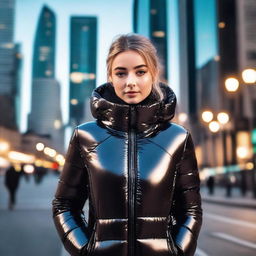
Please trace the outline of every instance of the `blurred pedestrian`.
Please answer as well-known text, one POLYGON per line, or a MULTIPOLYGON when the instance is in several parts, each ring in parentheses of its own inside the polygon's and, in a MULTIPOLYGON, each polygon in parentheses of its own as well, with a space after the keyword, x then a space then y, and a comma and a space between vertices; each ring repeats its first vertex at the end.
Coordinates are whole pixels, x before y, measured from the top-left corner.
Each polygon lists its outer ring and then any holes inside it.
POLYGON ((47 173, 47 169, 43 167, 35 167, 34 172, 33 172, 35 184, 40 185, 38 184, 42 183, 43 179, 46 175, 47 173))
POLYGON ((208 180, 207 181, 208 193, 211 195, 215 194, 214 193, 215 184, 215 180, 214 176, 209 176, 208 180))
POLYGON ((231 176, 227 175, 225 180, 226 192, 226 197, 231 197, 232 195, 232 183, 231 176))
POLYGON ((13 210, 14 206, 16 203, 16 194, 19 184, 20 177, 20 173, 18 170, 17 172, 15 168, 12 164, 6 171, 5 176, 5 185, 7 189, 9 194, 8 207, 9 210, 13 210))
POLYGON ((97 121, 83 124, 78 126, 73 133, 53 204, 53 210, 54 222, 66 249, 71 255, 126 256, 194 255, 198 236, 201 227, 202 217, 199 176, 193 141, 190 132, 182 126, 171 122, 175 112, 176 96, 170 87, 159 82, 159 63, 154 45, 147 38, 136 34, 120 35, 111 45, 107 60, 108 82, 96 88, 93 93, 91 100, 91 111, 97 121), (84 217, 82 210, 87 199, 89 199, 89 219, 87 224, 84 217))

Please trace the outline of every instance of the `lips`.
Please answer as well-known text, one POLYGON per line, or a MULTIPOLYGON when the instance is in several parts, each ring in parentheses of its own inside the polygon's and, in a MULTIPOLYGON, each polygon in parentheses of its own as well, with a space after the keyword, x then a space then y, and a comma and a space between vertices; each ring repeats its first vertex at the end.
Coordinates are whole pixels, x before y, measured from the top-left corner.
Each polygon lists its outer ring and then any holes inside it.
POLYGON ((125 92, 125 94, 126 96, 131 98, 136 97, 139 92, 135 91, 127 91, 129 92, 125 92))
POLYGON ((136 91, 127 91, 129 92, 125 92, 125 94, 135 94, 139 92, 136 91))

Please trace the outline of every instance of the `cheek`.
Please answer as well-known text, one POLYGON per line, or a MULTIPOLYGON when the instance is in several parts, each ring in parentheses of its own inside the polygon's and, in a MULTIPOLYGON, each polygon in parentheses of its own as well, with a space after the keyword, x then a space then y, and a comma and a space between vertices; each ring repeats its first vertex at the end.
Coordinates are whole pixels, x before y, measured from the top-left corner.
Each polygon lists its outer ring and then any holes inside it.
POLYGON ((153 82, 152 76, 149 71, 146 75, 142 76, 142 78, 144 82, 145 83, 150 84, 154 83, 153 82))
POLYGON ((153 85, 152 86, 153 82, 151 76, 148 76, 143 78, 143 82, 145 86, 144 88, 144 92, 148 94, 151 92, 153 85))
POLYGON ((112 85, 114 88, 115 92, 117 95, 121 95, 123 90, 122 84, 119 82, 119 83, 115 81, 112 81, 112 85))

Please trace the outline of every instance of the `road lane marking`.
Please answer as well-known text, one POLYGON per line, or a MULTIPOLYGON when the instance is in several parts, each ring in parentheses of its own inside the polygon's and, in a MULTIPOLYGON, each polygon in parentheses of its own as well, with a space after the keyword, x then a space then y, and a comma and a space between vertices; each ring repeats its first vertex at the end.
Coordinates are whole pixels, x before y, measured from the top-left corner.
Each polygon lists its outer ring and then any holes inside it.
POLYGON ((212 236, 219 238, 221 238, 228 241, 244 246, 249 248, 256 249, 256 244, 239 238, 223 233, 217 232, 211 233, 212 236))
POLYGON ((220 221, 225 222, 231 224, 239 225, 245 227, 256 229, 256 224, 251 222, 240 220, 232 218, 233 219, 226 217, 210 213, 204 213, 204 217, 220 221))
POLYGON ((195 256, 210 256, 208 254, 199 248, 197 248, 196 251, 195 256))

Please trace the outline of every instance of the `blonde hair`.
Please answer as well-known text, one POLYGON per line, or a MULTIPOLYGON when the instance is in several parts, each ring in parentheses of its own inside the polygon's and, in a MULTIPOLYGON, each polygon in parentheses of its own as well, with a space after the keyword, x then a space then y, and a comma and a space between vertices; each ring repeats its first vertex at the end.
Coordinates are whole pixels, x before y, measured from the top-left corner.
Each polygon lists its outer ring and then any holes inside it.
POLYGON ((130 34, 119 35, 112 43, 110 47, 106 62, 107 66, 107 73, 108 81, 111 74, 111 70, 113 61, 116 56, 120 53, 131 50, 135 51, 143 57, 148 67, 152 77, 153 81, 153 85, 152 92, 157 96, 159 100, 162 100, 164 96, 159 84, 160 82, 160 77, 162 69, 159 59, 157 55, 157 50, 149 39, 141 35, 137 34, 129 33, 130 34))

